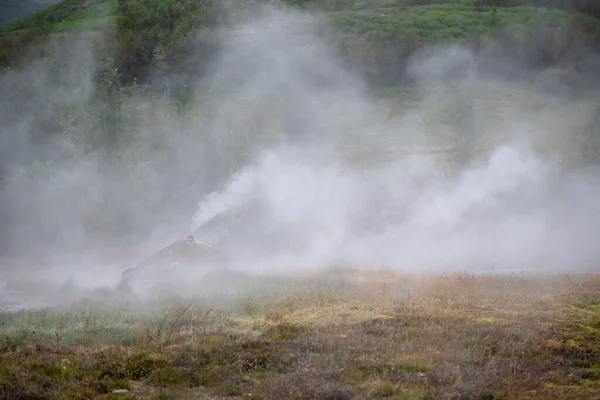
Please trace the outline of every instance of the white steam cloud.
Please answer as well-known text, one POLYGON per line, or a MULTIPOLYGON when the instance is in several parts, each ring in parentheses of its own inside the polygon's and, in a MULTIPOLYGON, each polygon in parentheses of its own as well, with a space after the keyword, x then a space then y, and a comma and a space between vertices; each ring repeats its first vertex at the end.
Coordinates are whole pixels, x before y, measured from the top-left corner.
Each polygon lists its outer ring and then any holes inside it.
MULTIPOLYGON (((235 29, 221 32, 221 50, 207 77, 197 78, 197 109, 179 115, 168 102, 140 96, 123 107, 127 129, 118 133, 122 153, 131 155, 134 167, 115 166, 96 154, 85 152, 74 131, 68 141, 53 139, 38 145, 32 137, 48 128, 31 124, 32 116, 61 107, 88 107, 91 72, 76 81, 56 82, 40 72, 47 67, 37 65, 2 77, 2 94, 36 92, 24 100, 25 109, 2 112, 6 122, 0 130, 3 175, 0 211, 5 223, 0 232, 3 246, 23 256, 31 246, 37 250, 36 231, 52 239, 41 244, 45 264, 52 264, 54 277, 68 278, 92 270, 80 283, 118 278, 120 271, 171 241, 193 233, 228 255, 236 268, 246 271, 284 270, 346 265, 369 268, 382 266, 407 271, 482 269, 583 269, 597 266, 600 250, 596 244, 600 230, 600 176, 595 162, 581 162, 586 127, 592 126, 593 136, 600 133, 590 121, 598 114, 598 99, 588 95, 567 99, 548 96, 501 80, 479 79, 480 66, 485 64, 489 53, 460 46, 428 48, 416 54, 405 71, 414 82, 390 101, 373 96, 358 76, 349 73, 322 36, 324 19, 287 10, 265 8, 235 29), (12 170, 12 166, 43 155, 56 167, 45 176, 30 169, 27 179, 12 170), (95 224, 106 231, 111 220, 126 225, 128 234, 101 236, 89 227, 95 224), (110 261, 125 260, 109 272, 99 255, 116 254, 110 261), (35 89, 30 78, 35 74, 43 82, 35 89)), ((79 56, 70 57, 67 67, 86 65, 79 56)), ((32 270, 34 264, 21 261, 22 271, 32 270)), ((81 122, 72 129, 93 129, 81 122)), ((2 270, 7 282, 11 268, 2 270)), ((3 105, 14 104, 2 98, 3 105)))
MULTIPOLYGON (((263 99, 283 87, 296 102, 281 111, 296 116, 293 128, 305 140, 286 144, 273 143, 231 178, 221 191, 213 192, 201 201, 194 217, 193 231, 218 216, 234 214, 239 219, 229 233, 229 250, 240 266, 262 268, 288 268, 321 267, 341 263, 368 267, 380 265, 408 270, 496 269, 573 269, 594 267, 600 253, 592 244, 600 231, 599 225, 589 220, 598 218, 600 187, 592 172, 565 167, 559 158, 576 150, 564 144, 576 133, 580 121, 552 126, 551 109, 525 110, 476 80, 477 58, 471 50, 458 46, 428 49, 415 55, 407 70, 417 81, 425 95, 419 105, 390 120, 383 109, 376 106, 335 60, 304 17, 270 11, 267 15, 239 29, 244 34, 230 38, 217 76, 228 82, 236 78, 236 92, 224 102, 228 114, 241 98, 263 99), (451 169, 444 156, 460 147, 462 135, 478 153, 458 169, 451 169), (456 103, 471 108, 463 118, 469 121, 453 128, 436 119, 456 103), (458 90, 443 92, 443 85, 427 85, 453 75, 460 68, 466 69, 467 79, 457 84, 458 90), (317 82, 316 75, 326 76, 327 86, 317 82), (492 111, 478 107, 478 102, 491 104, 492 111), (552 139, 556 147, 548 149, 546 144, 552 139), (572 185, 577 179, 587 186, 572 185), (352 161, 357 155, 366 162, 352 161), (492 93, 500 98, 485 99, 492 93)), ((594 112, 594 102, 580 105, 579 113, 594 112)), ((252 140, 260 141, 265 133, 252 140)))

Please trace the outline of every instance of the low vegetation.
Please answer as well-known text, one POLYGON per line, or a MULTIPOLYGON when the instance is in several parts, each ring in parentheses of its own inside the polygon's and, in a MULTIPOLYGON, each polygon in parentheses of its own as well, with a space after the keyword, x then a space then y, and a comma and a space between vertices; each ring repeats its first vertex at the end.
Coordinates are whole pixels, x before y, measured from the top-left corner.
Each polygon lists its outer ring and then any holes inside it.
POLYGON ((600 277, 596 274, 471 274, 419 275, 343 270, 278 279, 278 290, 220 301, 214 298, 184 302, 175 298, 141 306, 114 303, 0 314, 0 397, 7 399, 67 399, 77 398, 138 399, 194 398, 313 399, 384 398, 395 399, 591 399, 600 396, 600 277))
MULTIPOLYGON (((332 0, 288 0, 281 2, 315 12, 324 12, 333 24, 329 37, 349 65, 360 71, 370 82, 382 85, 401 82, 405 64, 414 51, 426 44, 445 42, 465 42, 476 44, 491 37, 507 36, 506 46, 523 56, 533 47, 542 45, 550 54, 531 54, 530 67, 549 66, 565 60, 573 42, 600 42, 600 25, 594 6, 572 4, 568 7, 560 7, 550 1, 536 1, 410 0, 372 0, 368 1, 332 0), (588 14, 572 12, 578 10, 588 14)), ((262 0, 244 2, 152 0, 67 0, 43 10, 0 27, 0 68, 16 67, 33 49, 45 56, 51 56, 53 52, 40 43, 68 32, 106 33, 100 51, 113 58, 122 72, 122 84, 144 81, 150 70, 172 70, 172 74, 182 74, 181 65, 186 58, 192 56, 187 62, 196 65, 209 61, 215 45, 211 39, 216 27, 236 21, 252 5, 259 3, 275 3, 262 0)))

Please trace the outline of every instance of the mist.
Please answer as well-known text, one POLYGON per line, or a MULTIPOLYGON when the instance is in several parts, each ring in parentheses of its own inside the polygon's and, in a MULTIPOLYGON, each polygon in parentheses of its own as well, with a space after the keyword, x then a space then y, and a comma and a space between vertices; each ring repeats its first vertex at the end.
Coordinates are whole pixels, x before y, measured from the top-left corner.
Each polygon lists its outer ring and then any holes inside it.
MULTIPOLYGON (((325 19, 283 8, 262 7, 234 28, 218 32, 219 52, 204 75, 191 78, 196 105, 183 113, 165 98, 139 93, 128 98, 120 109, 123 131, 105 130, 115 136, 110 156, 92 149, 111 109, 99 116, 87 115, 94 101, 94 78, 103 73, 110 84, 110 68, 102 68, 90 44, 68 36, 57 46, 65 52, 60 66, 38 60, 0 77, 0 170, 3 178, 0 191, 2 281, 44 279, 59 285, 70 282, 81 288, 111 287, 119 280, 121 272, 170 242, 192 233, 228 255, 235 270, 256 273, 348 266, 413 272, 478 270, 563 271, 596 268, 600 250, 596 244, 600 229, 600 176, 596 159, 584 158, 586 131, 598 137, 598 98, 582 95, 557 96, 563 82, 544 75, 543 89, 501 74, 492 75, 484 66, 500 57, 493 42, 478 50, 459 45, 430 47, 414 54, 405 71, 410 91, 401 101, 380 99, 357 73, 348 68, 322 36, 325 19)), ((65 300, 53 292, 42 299, 44 304, 65 300)), ((501 60, 504 66, 522 64, 509 58, 501 60)))

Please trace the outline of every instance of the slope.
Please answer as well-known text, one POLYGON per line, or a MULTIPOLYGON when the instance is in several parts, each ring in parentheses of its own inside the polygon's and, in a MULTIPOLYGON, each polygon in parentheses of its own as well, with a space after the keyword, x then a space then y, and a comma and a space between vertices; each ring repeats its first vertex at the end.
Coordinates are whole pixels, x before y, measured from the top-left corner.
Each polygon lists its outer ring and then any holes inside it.
MULTIPOLYGON (((510 32, 512 37, 517 35, 532 36, 530 41, 545 42, 552 54, 539 54, 537 58, 551 64, 564 57, 569 47, 569 40, 600 43, 600 20, 588 15, 528 5, 509 7, 474 6, 473 0, 452 1, 448 0, 380 0, 360 1, 338 0, 288 0, 287 3, 319 13, 324 12, 334 25, 328 36, 349 62, 363 72, 370 70, 370 79, 380 76, 394 76, 391 72, 401 69, 410 55, 425 44, 453 41, 475 43, 510 32)), ((152 62, 152 55, 158 48, 165 49, 164 61, 170 64, 177 63, 191 38, 190 33, 230 22, 238 16, 244 14, 244 8, 261 1, 227 3, 214 1, 188 2, 169 0, 68 0, 0 27, 0 68, 12 66, 33 47, 57 33, 88 31, 109 28, 115 31, 118 42, 110 51, 118 59, 118 54, 129 54, 137 60, 117 60, 117 64, 126 70, 147 68, 152 62)), ((129 79, 144 74, 130 73, 129 79)), ((379 83, 399 83, 394 77, 390 82, 379 83)), ((528 53, 526 45, 522 52, 528 53)))

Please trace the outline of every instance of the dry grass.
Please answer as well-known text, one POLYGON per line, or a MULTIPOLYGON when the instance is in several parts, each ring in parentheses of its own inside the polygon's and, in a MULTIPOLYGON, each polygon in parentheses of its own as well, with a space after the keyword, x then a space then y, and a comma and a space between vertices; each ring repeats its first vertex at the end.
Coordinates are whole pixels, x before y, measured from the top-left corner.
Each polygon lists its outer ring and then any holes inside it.
POLYGON ((350 270, 279 278, 293 284, 295 289, 240 299, 218 311, 201 304, 175 304, 155 310, 126 308, 45 310, 0 315, 3 324, 0 333, 0 399, 47 399, 104 398, 108 399, 155 398, 351 399, 359 398, 418 399, 586 399, 600 398, 600 274, 561 275, 527 274, 512 275, 500 274, 399 275, 388 272, 362 273, 350 270))

